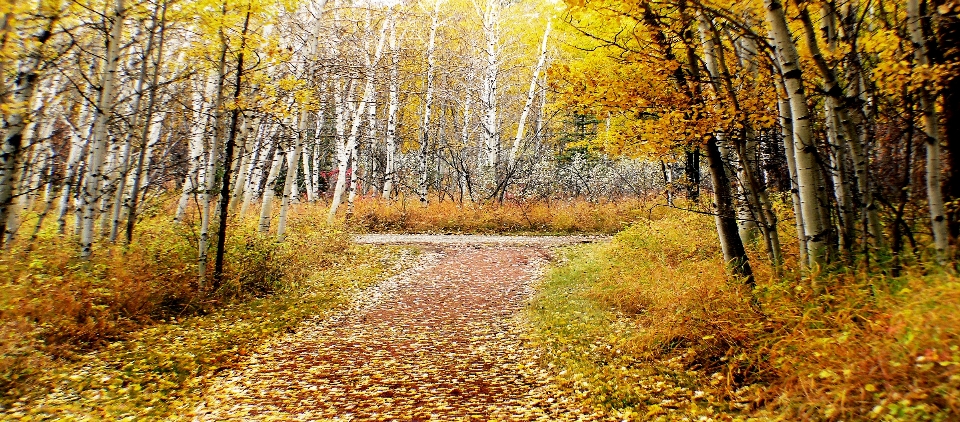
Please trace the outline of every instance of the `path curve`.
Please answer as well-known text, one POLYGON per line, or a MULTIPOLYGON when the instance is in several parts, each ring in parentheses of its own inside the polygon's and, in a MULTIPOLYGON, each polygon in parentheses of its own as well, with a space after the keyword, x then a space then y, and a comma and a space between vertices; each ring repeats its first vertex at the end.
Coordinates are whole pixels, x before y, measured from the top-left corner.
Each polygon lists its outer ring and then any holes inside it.
POLYGON ((355 239, 361 243, 396 244, 420 244, 424 250, 416 264, 401 274, 365 290, 351 309, 326 320, 304 323, 296 332, 271 341, 239 367, 214 380, 196 414, 198 420, 517 420, 595 420, 552 384, 548 371, 539 367, 536 351, 524 346, 522 310, 533 291, 532 285, 551 256, 550 247, 596 240, 596 236, 549 236, 363 235, 355 239))

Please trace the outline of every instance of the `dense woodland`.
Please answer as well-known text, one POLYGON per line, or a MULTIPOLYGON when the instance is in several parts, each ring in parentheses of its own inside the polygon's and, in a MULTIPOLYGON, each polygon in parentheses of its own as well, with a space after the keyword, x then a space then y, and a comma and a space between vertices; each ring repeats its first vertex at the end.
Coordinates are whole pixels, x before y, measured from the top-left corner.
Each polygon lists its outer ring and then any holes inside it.
MULTIPOLYGON (((960 238, 960 14, 957 0, 542 1, 464 0, 385 1, 267 0, 102 0, 4 0, 0 7, 0 111, 3 117, 0 169, 0 240, 12 291, 29 298, 27 280, 93 279, 137 278, 112 266, 133 261, 189 287, 193 296, 157 297, 144 320, 189 310, 207 312, 228 283, 255 285, 256 295, 271 291, 261 279, 283 280, 286 262, 260 263, 298 255, 288 248, 310 246, 305 237, 289 241, 297 209, 302 211, 297 228, 307 234, 319 228, 451 230, 442 220, 470 208, 477 216, 511 204, 518 210, 515 226, 532 231, 616 231, 663 208, 712 219, 722 268, 759 313, 770 312, 769 283, 789 282, 811 287, 810 304, 829 297, 836 280, 872 280, 954 273, 960 238), (388 225, 392 208, 432 223, 388 225), (558 219, 531 215, 569 212, 583 202, 597 210, 558 219), (63 254, 56 263, 35 264, 46 247, 63 254), (638 204, 627 213, 616 204, 638 204)), ((0 309, 45 333, 37 337, 52 341, 38 306, 19 314, 15 299, 0 309)), ((22 378, 3 364, 0 386, 14 386, 22 378)), ((105 340, 83 330, 84 351, 105 340)), ((499 215, 490 232, 505 227, 499 215)), ((937 407, 956 409, 956 398, 937 407)))
MULTIPOLYGON (((792 203, 801 264, 811 266, 864 258, 881 251, 926 250, 941 264, 952 257, 950 244, 960 228, 953 205, 960 185, 954 168, 956 125, 951 117, 956 99, 956 6, 950 2, 667 2, 558 4, 451 2, 380 4, 253 2, 84 3, 67 1, 9 4, 3 14, 4 119, 0 214, 4 244, 35 235, 47 220, 56 221, 60 234, 77 236, 81 257, 91 257, 99 242, 133 241, 137 217, 161 198, 179 195, 172 219, 180 221, 198 209, 201 279, 210 251, 221 251, 231 215, 260 211, 260 231, 274 230, 282 240, 290 203, 328 201, 331 222, 344 202, 349 215, 358 194, 392 200, 403 194, 420 200, 501 201, 508 197, 614 196, 644 194, 665 181, 671 196, 685 193, 695 202, 702 184, 716 196, 714 212, 725 257, 742 276, 750 273, 743 243, 761 239, 769 259, 779 266, 784 257, 775 202, 792 203), (607 173, 601 189, 589 185, 598 171, 607 173), (610 163, 624 155, 642 161, 610 163)), ((221 254, 213 273, 222 271, 221 254)))

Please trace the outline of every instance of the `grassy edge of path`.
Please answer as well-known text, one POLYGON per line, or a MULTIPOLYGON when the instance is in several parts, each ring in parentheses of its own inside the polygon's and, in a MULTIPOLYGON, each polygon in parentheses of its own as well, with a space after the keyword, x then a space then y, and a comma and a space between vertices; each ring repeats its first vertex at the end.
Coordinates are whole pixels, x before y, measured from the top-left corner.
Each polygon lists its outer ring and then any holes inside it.
POLYGON ((351 245, 348 249, 336 254, 333 262, 304 281, 280 293, 238 304, 212 313, 159 324, 138 332, 126 340, 113 343, 102 350, 83 356, 77 361, 48 371, 35 379, 36 388, 0 413, 0 419, 27 420, 102 420, 189 419, 209 379, 225 369, 235 366, 266 339, 291 331, 304 320, 313 317, 324 318, 343 308, 361 290, 404 269, 408 263, 400 259, 409 248, 360 245, 351 245))
POLYGON ((559 262, 549 268, 537 287, 538 292, 528 309, 533 344, 543 350, 543 362, 553 373, 555 380, 561 388, 571 392, 595 411, 617 420, 672 420, 678 416, 706 416, 711 419, 724 412, 709 393, 697 389, 696 384, 704 378, 702 373, 690 370, 678 359, 649 359, 636 352, 634 344, 645 335, 634 319, 606 305, 595 295, 602 284, 602 268, 610 265, 607 256, 611 247, 608 243, 595 243, 558 249, 559 262))
POLYGON ((790 272, 775 277, 761 259, 752 259, 758 276, 757 288, 747 295, 740 283, 727 277, 719 259, 711 222, 708 217, 670 213, 639 223, 617 234, 610 242, 565 249, 562 260, 545 274, 530 310, 533 340, 561 387, 577 394, 597 410, 621 420, 886 420, 890 421, 955 420, 960 408, 960 283, 955 275, 932 266, 906 265, 902 277, 850 268, 828 269, 814 277, 790 272))

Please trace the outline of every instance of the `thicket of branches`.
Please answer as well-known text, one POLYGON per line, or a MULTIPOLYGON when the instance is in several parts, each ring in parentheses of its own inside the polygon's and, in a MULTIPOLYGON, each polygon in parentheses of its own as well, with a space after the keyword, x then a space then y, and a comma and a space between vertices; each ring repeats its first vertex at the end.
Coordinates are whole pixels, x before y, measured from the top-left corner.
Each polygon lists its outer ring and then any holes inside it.
POLYGON ((943 264, 953 260, 960 223, 957 212, 960 195, 960 123, 954 117, 960 92, 958 36, 960 4, 954 1, 767 0, 746 2, 666 0, 633 2, 603 1, 572 1, 563 18, 571 30, 572 59, 554 69, 551 78, 563 105, 607 120, 613 129, 596 138, 597 148, 614 153, 670 159, 691 170, 690 158, 704 156, 712 183, 717 227, 725 259, 739 275, 752 280, 744 244, 759 237, 774 267, 783 263, 779 226, 795 223, 801 266, 822 267, 838 262, 885 260, 897 272, 904 256, 922 255, 943 264), (794 211, 787 222, 777 210, 779 192, 794 211))
POLYGON ((207 263, 213 261, 213 285, 221 278, 224 243, 231 216, 260 212, 259 230, 284 238, 290 204, 299 201, 330 201, 330 221, 344 202, 349 215, 358 194, 393 199, 400 194, 418 196, 421 202, 449 200, 482 202, 520 196, 609 198, 645 189, 630 175, 650 167, 637 161, 612 159, 587 152, 570 154, 566 145, 584 141, 596 131, 595 125, 572 122, 568 111, 550 109, 545 72, 557 50, 548 23, 550 13, 535 3, 432 1, 393 4, 356 2, 159 0, 145 2, 111 1, 39 0, 5 4, 1 10, 3 151, 0 157, 0 226, 4 244, 29 238, 54 221, 61 235, 77 237, 81 257, 90 258, 100 242, 133 241, 137 219, 145 212, 172 212, 165 204, 174 201, 173 221, 197 224, 200 280, 208 280, 207 263))

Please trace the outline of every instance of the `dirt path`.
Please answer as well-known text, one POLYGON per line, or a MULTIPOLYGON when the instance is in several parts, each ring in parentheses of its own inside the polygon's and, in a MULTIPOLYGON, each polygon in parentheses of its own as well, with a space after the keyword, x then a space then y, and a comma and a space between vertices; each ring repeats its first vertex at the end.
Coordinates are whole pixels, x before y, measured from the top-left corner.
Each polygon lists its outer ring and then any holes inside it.
POLYGON ((552 386, 547 372, 538 366, 536 352, 524 346, 522 323, 519 312, 532 292, 531 285, 549 257, 549 246, 593 240, 579 237, 541 237, 372 235, 357 238, 362 243, 423 244, 424 252, 411 269, 364 292, 354 308, 328 320, 304 324, 298 331, 265 345, 244 364, 219 378, 206 393, 204 402, 197 410, 199 420, 243 419, 319 420, 583 420, 592 418, 581 413, 574 400, 565 397, 552 386))

